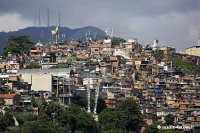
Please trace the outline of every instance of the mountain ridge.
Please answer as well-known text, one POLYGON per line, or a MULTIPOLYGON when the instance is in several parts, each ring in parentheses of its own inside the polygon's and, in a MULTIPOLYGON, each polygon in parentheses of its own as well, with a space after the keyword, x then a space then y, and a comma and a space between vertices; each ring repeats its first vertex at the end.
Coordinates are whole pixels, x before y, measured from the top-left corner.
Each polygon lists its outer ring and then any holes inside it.
MULTIPOLYGON (((10 37, 10 36, 23 35, 30 35, 31 39, 31 41, 35 42, 35 43, 39 41, 43 43, 48 43, 52 38, 51 30, 53 30, 57 27, 55 26, 51 26, 47 27, 29 27, 22 29, 20 29, 16 31, 4 32, 0 32, 0 52, 2 52, 3 46, 5 46, 7 42, 10 37)), ((87 27, 77 28, 71 29, 67 27, 59 27, 59 33, 60 39, 59 41, 71 39, 76 39, 85 40, 86 38, 86 34, 87 32, 87 37, 94 38, 94 33, 96 33, 96 39, 101 39, 105 34, 105 32, 98 28, 93 26, 85 26, 87 27), (65 34, 65 38, 62 38, 62 34, 65 34), (89 36, 89 32, 90 30, 90 34, 89 36)), ((54 39, 55 41, 55 36, 54 39)))

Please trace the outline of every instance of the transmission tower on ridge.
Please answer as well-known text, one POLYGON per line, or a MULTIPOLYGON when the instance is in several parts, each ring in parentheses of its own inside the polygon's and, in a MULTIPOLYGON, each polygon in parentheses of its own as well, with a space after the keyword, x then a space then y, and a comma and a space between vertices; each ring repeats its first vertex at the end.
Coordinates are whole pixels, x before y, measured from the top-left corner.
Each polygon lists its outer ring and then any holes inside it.
POLYGON ((41 27, 40 14, 40 8, 39 10, 39 21, 38 26, 41 27))
POLYGON ((35 25, 33 26, 37 27, 37 23, 36 16, 35 14, 35 25))
POLYGON ((60 10, 59 13, 59 28, 61 25, 60 14, 60 10))
POLYGON ((47 9, 47 25, 49 28, 50 24, 49 13, 49 6, 47 9))

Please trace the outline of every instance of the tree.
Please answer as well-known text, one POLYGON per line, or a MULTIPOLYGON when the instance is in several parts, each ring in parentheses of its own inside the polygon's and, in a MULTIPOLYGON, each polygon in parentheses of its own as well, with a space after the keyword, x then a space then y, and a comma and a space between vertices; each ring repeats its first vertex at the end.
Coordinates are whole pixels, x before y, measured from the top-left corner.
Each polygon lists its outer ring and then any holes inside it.
POLYGON ((156 50, 155 52, 155 56, 156 58, 159 62, 164 58, 164 54, 162 50, 156 50))
POLYGON ((61 123, 62 126, 66 127, 70 126, 69 127, 72 133, 76 132, 89 133, 94 133, 98 132, 97 124, 92 115, 92 114, 87 113, 85 109, 83 109, 76 105, 71 105, 62 112, 58 119, 61 123))
POLYGON ((43 123, 40 121, 32 121, 30 122, 26 122, 21 126, 20 126, 14 130, 14 133, 61 133, 66 132, 66 130, 62 130, 64 129, 57 123, 56 122, 52 123, 52 121, 49 121, 45 123, 43 123))
POLYGON ((126 125, 126 131, 134 131, 142 120, 143 118, 143 116, 140 110, 140 108, 138 104, 137 104, 135 100, 128 98, 130 99, 127 99, 121 102, 117 108, 117 111, 123 111, 124 115, 128 117, 126 125))
POLYGON ((34 114, 30 112, 14 112, 13 115, 17 120, 20 125, 24 124, 26 122, 36 121, 37 119, 37 115, 34 114))
POLYGON ((12 36, 9 38, 7 43, 6 46, 3 47, 3 55, 6 56, 7 56, 8 52, 15 53, 21 55, 28 54, 30 49, 33 45, 34 43, 30 41, 30 36, 26 35, 21 35, 19 36, 12 36))
POLYGON ((199 66, 193 62, 191 61, 186 61, 181 59, 181 58, 180 58, 175 57, 171 58, 167 61, 170 61, 174 64, 179 68, 183 69, 184 72, 188 74, 191 74, 200 76, 200 66, 199 66))
MULTIPOLYGON (((107 108, 107 106, 104 100, 100 98, 99 98, 97 103, 97 107, 96 110, 97 114, 100 114, 102 110, 107 108)), ((78 104, 79 106, 84 108, 87 109, 87 103, 88 103, 86 98, 84 97, 78 97, 77 101, 78 99, 78 104)), ((91 99, 90 103, 91 101, 90 108, 93 109, 94 109, 95 103, 95 99, 93 98, 91 98, 91 99)))
POLYGON ((102 130, 105 131, 109 131, 119 129, 118 127, 118 123, 116 117, 116 111, 115 111, 108 109, 104 109, 99 115, 98 117, 99 123, 101 127, 102 130))
POLYGON ((62 111, 63 111, 62 106, 61 106, 57 103, 53 101, 52 101, 48 102, 48 103, 45 109, 44 113, 48 115, 50 118, 52 113, 57 113, 57 115, 60 115, 62 111))
POLYGON ((192 133, 200 133, 200 129, 194 129, 193 128, 192 133))
POLYGON ((32 69, 41 68, 41 65, 39 63, 31 62, 31 63, 26 65, 25 69, 32 69))
POLYGON ((159 131, 158 124, 160 126, 164 125, 162 123, 158 122, 156 123, 154 123, 146 127, 144 131, 142 132, 145 133, 157 133, 159 131))
POLYGON ((12 114, 11 113, 6 111, 4 116, 5 116, 8 121, 8 125, 10 126, 14 126, 15 125, 15 121, 12 114))
POLYGON ((142 74, 138 72, 135 72, 135 80, 139 80, 140 79, 142 74))
POLYGON ((126 42, 126 40, 122 38, 118 37, 114 37, 111 39, 112 45, 120 45, 118 44, 122 43, 126 42))
POLYGON ((126 131, 117 129, 112 129, 106 132, 107 133, 128 133, 126 131))
POLYGON ((114 130, 117 129, 125 131, 135 131, 138 126, 138 124, 142 121, 143 117, 139 107, 136 102, 132 99, 126 99, 128 100, 121 101, 121 102, 114 112, 113 110, 105 109, 100 113, 99 118, 99 123, 101 127, 104 131, 114 130))
POLYGON ((0 112, 0 131, 4 131, 7 126, 9 125, 9 120, 4 116, 2 112, 0 112))
POLYGON ((176 133, 178 132, 168 129, 159 129, 159 131, 155 133, 176 133))
POLYGON ((174 116, 171 114, 169 114, 165 116, 165 120, 167 125, 172 125, 174 121, 174 116))

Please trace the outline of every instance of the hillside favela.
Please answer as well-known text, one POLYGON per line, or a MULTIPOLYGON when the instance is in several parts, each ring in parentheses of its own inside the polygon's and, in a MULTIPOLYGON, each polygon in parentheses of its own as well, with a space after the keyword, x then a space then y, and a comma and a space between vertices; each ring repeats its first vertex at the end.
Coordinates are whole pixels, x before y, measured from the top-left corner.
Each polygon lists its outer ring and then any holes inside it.
POLYGON ((185 52, 178 52, 175 47, 159 45, 160 43, 158 39, 152 37, 152 43, 140 44, 139 40, 133 37, 128 40, 115 36, 113 28, 107 28, 102 36, 97 37, 96 34, 92 35, 90 30, 84 34, 82 39, 78 38, 64 39, 65 34, 60 35, 59 30, 59 26, 54 26, 48 31, 51 35, 50 40, 44 43, 42 41, 32 42, 30 35, 18 35, 9 37, 6 44, 2 49, 2 55, 0 59, 0 128, 1 132, 26 133, 124 133, 128 132, 133 133, 200 133, 200 45, 188 47, 185 52))

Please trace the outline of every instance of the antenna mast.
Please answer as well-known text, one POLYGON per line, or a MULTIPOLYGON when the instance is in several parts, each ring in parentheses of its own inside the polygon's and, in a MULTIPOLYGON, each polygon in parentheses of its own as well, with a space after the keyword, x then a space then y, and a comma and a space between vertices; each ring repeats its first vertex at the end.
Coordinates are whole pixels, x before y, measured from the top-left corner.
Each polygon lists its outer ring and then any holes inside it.
POLYGON ((36 14, 35 16, 35 27, 37 27, 36 14))
POLYGON ((50 24, 49 13, 49 6, 47 9, 47 25, 49 28, 50 24))
POLYGON ((41 27, 40 14, 40 8, 39 10, 39 22, 38 26, 41 27))
POLYGON ((112 27, 111 32, 111 38, 115 37, 114 36, 114 29, 112 27))
POLYGON ((105 30, 106 33, 106 37, 108 37, 108 32, 109 28, 106 28, 106 32, 105 30))
POLYGON ((90 30, 88 31, 89 35, 89 39, 90 37, 90 30))
POLYGON ((94 34, 94 41, 96 38, 96 31, 94 34))
POLYGON ((85 34, 86 36, 86 42, 87 40, 87 33, 85 34))
POLYGON ((59 13, 59 28, 61 25, 60 14, 60 10, 59 13))

